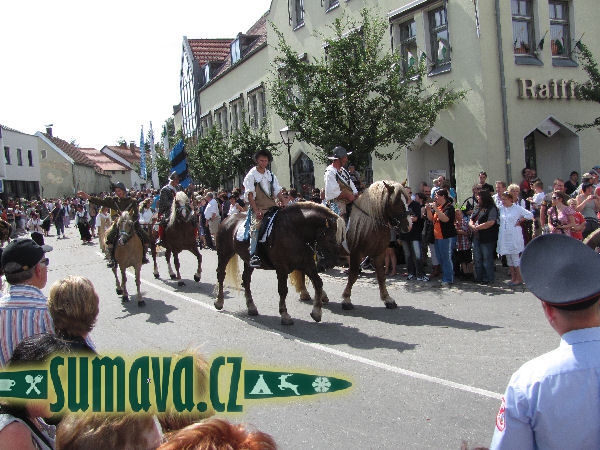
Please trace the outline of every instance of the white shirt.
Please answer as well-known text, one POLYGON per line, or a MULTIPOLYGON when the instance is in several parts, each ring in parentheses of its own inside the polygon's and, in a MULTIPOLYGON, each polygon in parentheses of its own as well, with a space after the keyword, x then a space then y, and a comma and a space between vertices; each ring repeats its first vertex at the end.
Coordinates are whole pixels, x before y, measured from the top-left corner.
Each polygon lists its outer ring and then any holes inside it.
POLYGON ((219 210, 217 201, 213 198, 206 206, 204 213, 206 220, 210 220, 213 219, 213 215, 216 214, 217 219, 219 216, 219 210))
MULTIPOLYGON (((324 177, 325 193, 325 201, 332 200, 336 198, 341 194, 341 190, 338 181, 338 170, 331 164, 326 168, 324 177)), ((350 187, 355 195, 358 191, 353 182, 350 178, 349 174, 344 168, 340 168, 340 176, 350 187)))
POLYGON ((152 221, 153 212, 151 208, 143 208, 139 215, 139 223, 142 225, 146 224, 150 224, 152 221))
POLYGON ((265 193, 270 194, 271 192, 271 180, 273 187, 273 197, 276 197, 282 189, 278 181, 276 176, 266 169, 264 173, 261 174, 254 166, 248 173, 244 179, 243 183, 244 189, 245 187, 244 199, 248 201, 248 195, 251 191, 256 198, 255 182, 259 184, 265 193))

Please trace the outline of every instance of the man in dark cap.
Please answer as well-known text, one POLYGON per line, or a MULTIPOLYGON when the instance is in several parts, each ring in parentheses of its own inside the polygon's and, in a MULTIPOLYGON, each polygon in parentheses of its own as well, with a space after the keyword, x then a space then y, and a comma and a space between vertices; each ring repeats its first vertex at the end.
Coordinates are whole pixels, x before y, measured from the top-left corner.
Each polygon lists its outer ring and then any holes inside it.
POLYGON ((332 156, 327 157, 333 162, 326 168, 324 177, 325 193, 325 200, 330 208, 346 220, 348 220, 347 205, 352 203, 358 196, 358 191, 351 178, 349 173, 345 168, 348 162, 348 156, 353 152, 347 152, 344 147, 338 146, 334 148, 332 156))
POLYGON ((164 230, 171 214, 172 204, 179 187, 180 178, 178 173, 173 170, 169 176, 169 181, 165 186, 161 188, 158 204, 159 225, 158 234, 157 245, 161 245, 164 234, 164 230))
POLYGON ((529 290, 541 300, 544 313, 550 325, 562 337, 558 348, 524 364, 511 378, 497 415, 496 426, 491 449, 567 449, 600 448, 600 343, 600 282, 598 276, 600 272, 600 255, 574 238, 561 234, 547 234, 539 237, 530 242, 523 252, 521 266, 523 278, 529 290))
MULTIPOLYGON (((128 196, 125 186, 122 182, 117 182, 114 186, 115 196, 107 196, 103 198, 90 195, 81 191, 76 194, 84 200, 89 200, 89 202, 100 206, 105 206, 117 212, 119 217, 123 212, 128 211, 134 223, 134 228, 141 240, 143 245, 143 258, 142 262, 145 264, 149 262, 146 256, 150 240, 148 235, 140 226, 138 221, 139 213, 139 203, 137 199, 128 196)), ((116 263, 114 259, 114 249, 118 236, 118 232, 115 221, 107 232, 105 238, 110 259, 107 267, 115 267, 116 263)))
POLYGON ((18 239, 9 243, 2 252, 1 263, 5 274, 6 280, 10 285, 9 293, 0 298, 0 351, 0 368, 5 366, 17 344, 26 337, 41 333, 53 333, 54 329, 52 320, 47 307, 47 299, 41 290, 46 286, 49 260, 44 254, 53 248, 46 245, 39 246, 33 239, 18 239))
POLYGON ((244 178, 243 185, 245 189, 245 196, 250 205, 249 212, 251 216, 250 239, 250 257, 249 265, 256 268, 260 267, 261 263, 259 256, 255 254, 257 245, 258 231, 261 222, 265 212, 272 207, 276 205, 275 197, 280 200, 280 204, 284 205, 284 199, 282 193, 282 189, 275 175, 267 169, 268 164, 273 160, 271 153, 266 149, 255 152, 254 159, 256 166, 251 169, 244 178))

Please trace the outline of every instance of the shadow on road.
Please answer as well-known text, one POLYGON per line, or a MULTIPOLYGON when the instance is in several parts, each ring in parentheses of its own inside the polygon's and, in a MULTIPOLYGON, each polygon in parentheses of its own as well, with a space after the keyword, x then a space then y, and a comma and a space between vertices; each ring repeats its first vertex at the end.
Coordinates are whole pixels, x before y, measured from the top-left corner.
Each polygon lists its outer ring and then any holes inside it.
POLYGON ((166 303, 162 300, 158 300, 147 297, 142 292, 142 296, 146 304, 142 307, 138 306, 136 297, 134 295, 129 302, 121 303, 123 310, 126 314, 114 318, 117 319, 124 319, 128 317, 139 315, 148 315, 146 322, 157 324, 172 322, 168 317, 168 314, 175 310, 179 309, 172 305, 166 303))

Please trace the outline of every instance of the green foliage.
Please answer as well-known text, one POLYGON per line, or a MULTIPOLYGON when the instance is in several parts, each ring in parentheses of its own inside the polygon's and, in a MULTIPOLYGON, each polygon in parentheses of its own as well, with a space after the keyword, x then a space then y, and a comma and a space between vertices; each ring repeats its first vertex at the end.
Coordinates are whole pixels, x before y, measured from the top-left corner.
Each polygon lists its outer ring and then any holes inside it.
MULTIPOLYGON (((587 46, 580 41, 575 44, 579 52, 579 57, 583 70, 588 74, 589 80, 583 83, 578 84, 577 89, 577 97, 582 100, 590 101, 600 103, 600 71, 591 51, 589 50, 587 46)), ((577 131, 593 127, 600 127, 600 117, 597 117, 592 123, 574 125, 577 131)))
POLYGON ((398 52, 384 51, 383 41, 387 34, 388 25, 384 20, 373 18, 365 8, 361 13, 360 22, 344 17, 335 20, 330 29, 332 36, 324 37, 326 55, 308 62, 286 43, 282 33, 275 29, 279 37, 278 48, 279 53, 274 62, 274 77, 269 86, 275 111, 290 128, 299 132, 296 138, 319 148, 316 158, 324 162, 334 146, 341 145, 353 152, 352 159, 359 163, 365 161, 371 153, 384 161, 399 157, 398 150, 408 144, 416 137, 427 133, 434 124, 440 112, 465 97, 465 91, 455 91, 447 87, 425 86, 426 61, 422 60, 403 74, 401 56, 398 52), (396 143, 397 150, 387 153, 378 152, 377 148, 396 143))
POLYGON ((251 167, 255 165, 253 157, 256 152, 262 149, 267 149, 276 157, 279 153, 277 144, 270 142, 268 128, 266 122, 262 123, 259 129, 254 131, 246 121, 242 119, 242 126, 235 133, 231 135, 229 144, 234 153, 233 169, 230 173, 245 175, 251 167))

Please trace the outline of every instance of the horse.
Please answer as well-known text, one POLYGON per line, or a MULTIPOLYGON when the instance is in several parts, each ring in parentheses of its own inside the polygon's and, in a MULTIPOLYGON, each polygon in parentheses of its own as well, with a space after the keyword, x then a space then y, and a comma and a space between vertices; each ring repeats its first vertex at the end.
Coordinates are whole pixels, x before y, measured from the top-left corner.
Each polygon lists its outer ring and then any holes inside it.
MULTIPOLYGON (((325 269, 334 266, 338 259, 341 244, 345 238, 345 224, 339 216, 324 206, 311 202, 299 202, 277 211, 268 227, 271 230, 264 243, 258 245, 264 269, 275 270, 278 282, 279 310, 282 325, 290 325, 294 323, 287 311, 286 300, 288 291, 287 280, 289 274, 302 279, 302 285, 305 274, 316 288, 311 316, 317 323, 322 319, 323 283, 318 273, 317 265, 325 269)), ((253 316, 259 315, 254 303, 250 287, 252 274, 254 270, 248 263, 250 257, 248 239, 241 241, 237 238, 244 230, 245 221, 247 217, 245 213, 238 213, 229 216, 221 223, 217 232, 217 297, 214 305, 217 310, 222 310, 224 303, 223 287, 226 274, 229 281, 239 281, 238 256, 243 260, 244 266, 241 278, 245 294, 248 315, 253 316)))
POLYGON ((598 250, 600 247, 600 228, 596 229, 596 230, 591 232, 583 241, 584 244, 590 247, 595 250, 598 250))
MULTIPOLYGON (((188 196, 182 191, 178 191, 174 198, 169 219, 164 231, 162 242, 165 249, 165 255, 167 262, 169 274, 172 280, 178 280, 178 286, 182 286, 186 284, 181 280, 180 269, 179 253, 185 250, 190 251, 197 258, 197 269, 194 275, 194 281, 199 282, 201 278, 201 273, 202 257, 198 249, 196 236, 198 227, 197 216, 193 215, 188 196), (171 254, 173 254, 176 273, 173 270, 171 264, 171 254)), ((158 270, 155 247, 151 248, 154 267, 154 277, 158 279, 160 275, 158 270)))
POLYGON ((393 181, 376 181, 356 199, 353 204, 348 224, 347 236, 350 255, 350 260, 347 283, 342 295, 343 299, 342 309, 347 310, 353 309, 351 298, 351 290, 359 275, 361 261, 368 255, 373 261, 381 299, 389 310, 397 307, 394 300, 390 297, 385 284, 385 270, 384 266, 385 250, 388 246, 390 241, 391 229, 396 228, 403 232, 408 232, 411 224, 407 218, 407 205, 409 197, 401 184, 393 181))
POLYGON ((137 291, 137 296, 138 306, 145 306, 145 302, 142 298, 140 289, 141 285, 141 279, 140 275, 142 263, 143 251, 142 241, 135 231, 134 223, 128 211, 124 211, 117 220, 118 240, 114 250, 114 256, 116 263, 112 270, 114 274, 116 283, 116 291, 118 295, 122 295, 122 302, 130 301, 126 285, 127 279, 126 270, 129 266, 134 268, 137 291), (120 283, 117 273, 117 265, 121 272, 121 281, 120 283))

